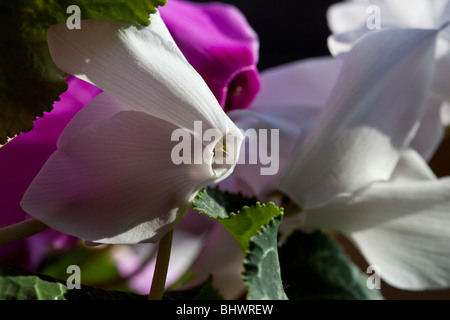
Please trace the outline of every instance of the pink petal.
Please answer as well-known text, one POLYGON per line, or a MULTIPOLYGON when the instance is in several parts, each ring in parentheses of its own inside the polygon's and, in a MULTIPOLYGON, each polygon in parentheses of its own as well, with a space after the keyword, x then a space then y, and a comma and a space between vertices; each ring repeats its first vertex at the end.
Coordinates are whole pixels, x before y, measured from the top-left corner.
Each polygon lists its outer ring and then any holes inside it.
POLYGON ((260 87, 258 73, 256 66, 258 59, 259 40, 256 34, 247 21, 245 17, 236 7, 221 3, 212 3, 202 4, 183 1, 172 0, 159 10, 163 19, 177 44, 190 63, 199 73, 203 77, 221 105, 226 110, 247 108, 258 92, 260 87))
MULTIPOLYGON (((0 149, 0 186, 0 200, 2 207, 0 214, 0 225, 8 225, 16 223, 25 219, 27 215, 19 205, 23 195, 34 178, 46 161, 56 149, 56 143, 63 129, 75 114, 88 102, 99 93, 99 89, 83 81, 69 75, 67 79, 69 87, 67 91, 62 94, 60 101, 54 103, 54 109, 49 113, 45 113, 43 117, 37 119, 34 123, 34 128, 29 132, 20 134, 0 149)), ((36 267, 43 255, 38 253, 35 246, 32 250, 30 244, 40 243, 48 247, 52 244, 55 239, 66 236, 49 230, 29 238, 27 241, 22 241, 0 248, 0 259, 10 258, 6 261, 15 262, 19 260, 13 254, 19 250, 27 250, 22 255, 28 254, 29 260, 25 266, 32 268, 36 267)))

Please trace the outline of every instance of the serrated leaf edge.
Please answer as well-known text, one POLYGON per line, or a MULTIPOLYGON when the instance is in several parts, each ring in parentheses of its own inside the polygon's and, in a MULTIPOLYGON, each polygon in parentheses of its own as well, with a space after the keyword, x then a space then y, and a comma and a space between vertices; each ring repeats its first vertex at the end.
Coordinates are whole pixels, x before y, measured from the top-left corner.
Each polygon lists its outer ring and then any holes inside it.
MULTIPOLYGON (((277 206, 274 202, 262 203, 260 201, 256 201, 255 205, 251 206, 246 206, 248 205, 243 206, 239 211, 229 213, 229 217, 225 218, 218 216, 220 217, 214 218, 217 220, 227 220, 241 213, 245 210, 248 209, 255 207, 260 208, 264 208, 270 206, 272 206, 279 210, 280 210, 280 215, 274 216, 277 217, 284 214, 284 208, 280 207, 277 206)), ((243 193, 239 191, 236 195, 232 193, 227 190, 220 190, 218 186, 209 189, 214 189, 226 194, 234 196, 235 195, 242 196, 240 197, 246 198, 246 196, 242 194, 243 193)), ((200 190, 191 202, 191 206, 195 199, 198 199, 201 194, 207 190, 205 189, 200 190)), ((193 207, 193 209, 200 214, 203 214, 209 217, 211 217, 210 215, 203 210, 198 210, 193 207)), ((255 199, 257 198, 251 197, 255 199)))

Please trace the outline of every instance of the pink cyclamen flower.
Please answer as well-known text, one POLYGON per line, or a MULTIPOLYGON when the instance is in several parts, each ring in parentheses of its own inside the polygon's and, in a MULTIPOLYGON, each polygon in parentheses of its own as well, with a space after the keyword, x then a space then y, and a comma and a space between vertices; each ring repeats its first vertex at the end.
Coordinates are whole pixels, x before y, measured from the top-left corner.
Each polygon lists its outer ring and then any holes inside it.
MULTIPOLYGON (((54 103, 54 110, 35 121, 33 130, 29 132, 20 134, 0 149, 0 173, 2 178, 0 182, 0 200, 2 207, 0 214, 0 226, 10 225, 26 219, 27 215, 20 206, 20 200, 34 178, 49 157, 56 149, 56 143, 64 128, 73 117, 83 106, 97 95, 101 90, 92 85, 69 75, 67 78, 68 90, 62 94, 59 101, 54 103)), ((60 247, 68 241, 72 243, 76 239, 52 230, 49 230, 24 240, 0 248, 0 261, 18 264, 33 269, 39 264, 49 247, 60 247)))
POLYGON ((257 35, 251 27, 242 13, 233 6, 221 3, 211 3, 201 4, 184 1, 172 0, 159 10, 162 17, 177 44, 189 62, 203 78, 225 111, 247 108, 256 96, 260 89, 260 82, 257 68, 259 44, 257 35))

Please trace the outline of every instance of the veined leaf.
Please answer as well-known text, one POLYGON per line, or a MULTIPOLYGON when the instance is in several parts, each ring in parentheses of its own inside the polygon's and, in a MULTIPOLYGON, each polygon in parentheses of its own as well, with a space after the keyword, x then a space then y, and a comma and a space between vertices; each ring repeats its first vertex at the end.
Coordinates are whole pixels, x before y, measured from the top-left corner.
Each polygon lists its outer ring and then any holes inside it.
POLYGON ((2 31, 0 38, 1 47, 0 56, 1 65, 0 84, 0 144, 6 143, 8 137, 12 137, 22 132, 31 130, 35 119, 52 110, 53 102, 59 100, 59 96, 68 88, 65 79, 66 73, 57 68, 51 59, 46 39, 47 28, 54 24, 65 23, 73 12, 66 9, 71 5, 76 5, 80 10, 80 19, 107 19, 128 20, 147 26, 149 22, 149 14, 156 12, 157 7, 165 4, 167 0, 142 0, 130 1, 120 0, 116 1, 108 0, 77 0, 73 1, 65 0, 0 0, 0 27, 2 31))
POLYGON ((282 278, 286 286, 286 292, 290 299, 308 300, 378 300, 383 298, 378 289, 369 289, 366 284, 369 275, 362 273, 359 269, 347 256, 338 243, 332 238, 328 232, 321 230, 310 233, 305 233, 301 231, 295 231, 285 242, 279 250, 282 278))
POLYGON ((223 192, 217 189, 207 189, 200 192, 193 201, 193 208, 200 212, 218 220, 231 234, 238 243, 245 254, 243 280, 248 287, 247 299, 287 299, 281 279, 278 252, 278 231, 284 211, 272 203, 261 204, 254 199, 247 198, 239 194, 232 194, 228 192, 223 192))

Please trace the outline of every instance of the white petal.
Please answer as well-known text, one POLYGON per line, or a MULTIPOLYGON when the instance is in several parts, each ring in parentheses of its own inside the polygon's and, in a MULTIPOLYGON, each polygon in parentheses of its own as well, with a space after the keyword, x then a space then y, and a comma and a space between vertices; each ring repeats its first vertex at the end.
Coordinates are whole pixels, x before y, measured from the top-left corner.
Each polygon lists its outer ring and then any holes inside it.
POLYGON ((153 242, 157 241, 180 220, 188 203, 199 189, 212 180, 220 177, 207 163, 174 165, 171 158, 171 152, 176 142, 171 141, 172 132, 178 127, 139 111, 123 111, 84 130, 65 144, 52 155, 25 194, 21 204, 26 212, 59 231, 90 241, 104 243, 124 243, 153 242))
MULTIPOLYGON (((437 23, 439 27, 443 26, 445 23, 449 22, 450 12, 450 1, 448 0, 441 0, 436 3, 436 5, 433 1, 433 4, 435 4, 434 12, 436 13, 436 16, 440 17, 437 23)), ((450 29, 446 28, 445 35, 448 40, 450 36, 450 29)))
POLYGON ((306 229, 319 227, 338 230, 347 235, 361 251, 370 264, 377 265, 381 270, 381 277, 390 284, 400 289, 413 290, 436 289, 448 287, 450 283, 450 248, 448 244, 450 240, 450 178, 437 180, 425 163, 413 150, 405 153, 396 170, 394 181, 373 184, 352 197, 340 197, 325 207, 309 211, 304 220, 306 229))
POLYGON ((381 28, 392 26, 429 29, 439 27, 445 19, 445 8, 448 4, 448 0, 438 0, 434 1, 424 0, 369 0, 367 1, 358 1, 339 3, 331 5, 327 12, 327 18, 330 29, 334 33, 346 32, 364 26, 374 13, 370 7, 375 6, 379 7, 381 28))
POLYGON ((306 138, 312 129, 319 114, 323 111, 327 97, 331 92, 342 64, 342 60, 326 57, 304 60, 275 67, 264 72, 261 76, 262 89, 256 101, 246 110, 235 110, 228 113, 229 116, 239 128, 243 130, 247 141, 241 146, 240 158, 232 176, 220 185, 230 191, 236 191, 243 187, 248 195, 256 195, 262 200, 272 191, 273 183, 283 170, 286 163, 291 156, 295 145, 299 146, 306 138), (259 145, 250 139, 252 132, 261 142, 261 134, 265 136, 267 131, 267 144, 259 145), (266 155, 271 158, 264 161, 261 155, 266 155), (278 130, 278 139, 275 139, 275 130, 278 130), (274 142, 278 146, 272 146, 272 136, 274 142), (274 149, 274 155, 270 151, 274 149))
POLYGON ((328 57, 321 57, 302 60, 297 62, 289 63, 266 70, 261 73, 261 90, 257 97, 250 107, 253 110, 259 110, 267 108, 290 107, 302 105, 312 107, 323 107, 334 85, 342 65, 343 61, 339 59, 335 59, 328 57))
POLYGON ((395 287, 410 290, 436 289, 450 286, 450 277, 448 271, 450 267, 450 249, 448 245, 450 238, 450 213, 448 209, 450 202, 450 179, 437 181, 399 184, 379 183, 375 184, 354 198, 332 203, 327 207, 309 212, 306 220, 308 225, 320 222, 323 227, 336 229, 344 233, 355 242, 369 263, 380 267, 383 279, 395 287), (309 221, 311 216, 314 216, 314 221, 309 221), (326 210, 328 214, 322 214, 326 210))
POLYGON ((389 29, 372 33, 361 40, 347 56, 335 89, 330 95, 327 111, 323 113, 305 144, 295 152, 278 186, 280 190, 288 195, 299 205, 306 209, 323 205, 337 195, 352 193, 376 181, 385 181, 389 179, 399 159, 399 152, 409 144, 417 129, 417 124, 423 114, 428 91, 430 87, 433 74, 433 59, 436 31, 409 29, 405 30, 389 29))
POLYGON ((444 126, 450 126, 450 103, 448 102, 447 102, 442 105, 440 112, 441 121, 444 126))
POLYGON ((74 137, 84 130, 100 121, 111 117, 121 111, 131 110, 115 99, 104 92, 103 92, 98 95, 79 111, 64 129, 57 143, 57 147, 62 147, 74 137))
POLYGON ((318 107, 305 107, 301 106, 279 107, 274 106, 260 111, 240 110, 230 111, 229 116, 244 133, 245 140, 241 147, 239 160, 230 178, 237 179, 239 184, 250 187, 252 195, 257 195, 262 202, 273 189, 274 182, 283 171, 292 154, 295 147, 302 144, 312 129, 321 111, 318 107))
POLYGON ((444 126, 442 125, 441 116, 440 112, 442 103, 430 99, 430 100, 421 121, 420 122, 420 126, 416 134, 416 135, 411 143, 411 147, 418 151, 422 157, 429 161, 439 146, 443 137, 444 133, 444 126))
MULTIPOLYGON (((447 0, 439 0, 435 1, 423 0, 397 0, 395 1, 387 0, 382 1, 380 6, 382 17, 383 25, 391 25, 408 27, 413 28, 420 28, 429 29, 438 27, 437 25, 440 11, 447 0)), ((372 1, 376 4, 377 1, 372 1)))
MULTIPOLYGON (((413 28, 434 29, 440 28, 443 24, 449 21, 450 3, 448 0, 438 0, 434 1, 424 0, 398 0, 394 1, 388 0, 370 0, 365 2, 359 1, 337 3, 330 6, 327 12, 327 18, 328 24, 332 33, 328 39, 328 46, 332 55, 335 56, 349 51, 357 40, 366 34, 375 31, 368 27, 373 23, 374 12, 371 6, 375 6, 379 8, 380 28, 401 27, 413 28)), ((450 30, 446 31, 450 34, 450 30)))
POLYGON ((342 2, 333 4, 328 8, 326 16, 327 17, 328 25, 333 34, 345 32, 361 27, 366 22, 367 16, 366 12, 368 5, 364 3, 356 2, 342 2))
POLYGON ((244 253, 230 233, 216 220, 211 233, 208 238, 207 243, 199 257, 192 267, 191 271, 194 277, 192 284, 196 283, 201 284, 212 274, 214 287, 220 288, 220 293, 227 299, 236 299, 243 295, 246 289, 242 278, 244 253))
MULTIPOLYGON (((450 35, 446 40, 443 35, 443 31, 439 34, 441 35, 438 39, 436 46, 436 73, 433 85, 432 92, 434 98, 439 100, 443 100, 450 101, 450 76, 449 78, 450 70, 450 35)), ((450 31, 450 26, 445 29, 450 31)))
POLYGON ((410 148, 402 152, 400 158, 394 171, 389 181, 397 182, 420 181, 428 181, 435 180, 436 176, 426 162, 422 156, 415 150, 410 148))
POLYGON ((151 15, 151 25, 146 28, 125 21, 109 20, 84 20, 81 29, 69 30, 65 24, 55 25, 49 28, 47 36, 51 55, 57 66, 63 70, 97 86, 131 109, 144 112, 172 123, 181 128, 192 130, 194 126, 194 121, 202 121, 205 129, 216 128, 224 133, 232 125, 206 84, 197 72, 189 64, 175 44, 159 14, 151 15))
POLYGON ((360 40, 365 36, 373 32, 373 31, 368 29, 364 26, 341 33, 335 34, 330 35, 327 40, 328 49, 332 55, 336 57, 343 55, 352 49, 356 42, 360 40))

